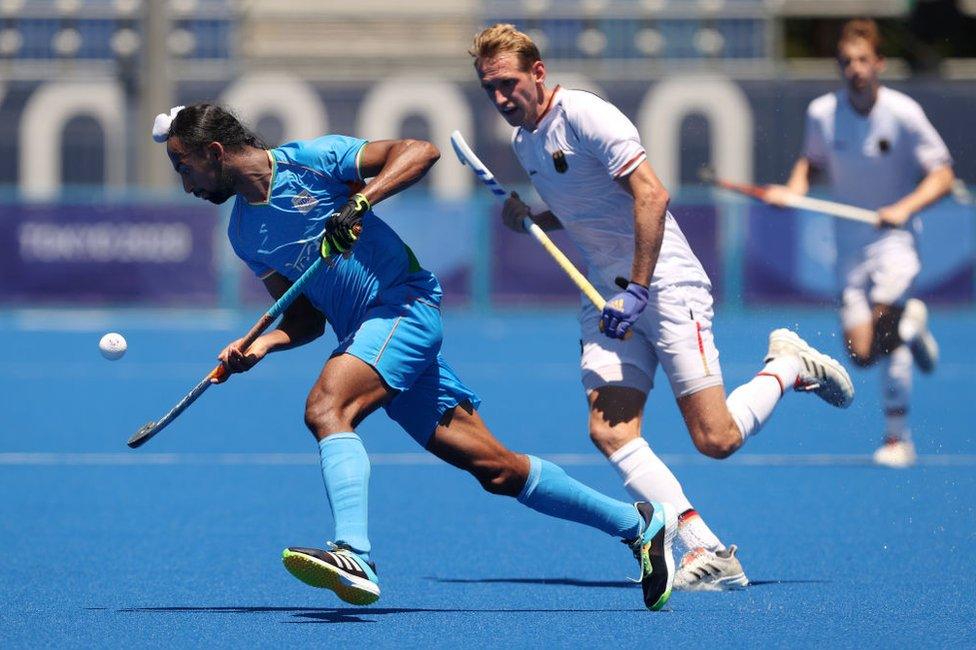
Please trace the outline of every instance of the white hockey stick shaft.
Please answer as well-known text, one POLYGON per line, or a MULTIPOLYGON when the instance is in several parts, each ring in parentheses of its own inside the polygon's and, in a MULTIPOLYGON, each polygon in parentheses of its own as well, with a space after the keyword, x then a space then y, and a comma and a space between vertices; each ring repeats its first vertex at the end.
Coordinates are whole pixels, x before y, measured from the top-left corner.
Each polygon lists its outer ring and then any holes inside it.
MULTIPOLYGON (((522 222, 525 228, 546 250, 563 270, 598 310, 602 311, 606 301, 586 278, 562 252, 539 226, 528 217, 522 222)), ((509 195, 508 191, 497 181, 491 172, 472 151, 459 131, 453 131, 451 138, 452 145, 460 161, 472 169, 479 178, 498 200, 503 203, 509 195)))
POLYGON ((810 197, 802 195, 793 195, 786 204, 790 207, 823 213, 834 217, 862 222, 876 226, 879 222, 878 214, 874 211, 845 204, 810 197))

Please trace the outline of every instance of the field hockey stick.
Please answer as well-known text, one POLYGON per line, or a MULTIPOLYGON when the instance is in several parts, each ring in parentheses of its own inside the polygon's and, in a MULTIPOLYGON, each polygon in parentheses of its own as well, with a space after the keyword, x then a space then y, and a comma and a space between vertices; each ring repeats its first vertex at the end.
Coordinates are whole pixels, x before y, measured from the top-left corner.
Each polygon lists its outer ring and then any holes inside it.
MULTIPOLYGON (((160 420, 149 422, 137 431, 127 442, 128 447, 137 448, 145 443, 168 425, 204 393, 215 380, 222 379, 226 374, 226 370, 221 363, 209 373, 160 420)), ((311 278, 324 262, 323 258, 318 257, 291 286, 267 311, 248 332, 241 344, 241 348, 245 351, 293 302, 303 290, 311 278)))
MULTIPOLYGON (((552 241, 540 227, 532 221, 530 216, 523 219, 523 226, 545 249, 562 269, 599 311, 603 310, 606 302, 589 281, 573 264, 552 241)), ((451 136, 451 143, 461 163, 471 168, 484 184, 500 202, 504 203, 509 194, 505 188, 499 184, 492 173, 472 151, 459 131, 454 131, 451 136)))
MULTIPOLYGON (((861 222, 877 226, 880 222, 877 213, 878 212, 841 203, 813 198, 803 195, 791 194, 783 207, 794 208, 816 212, 839 218, 861 222)), ((768 193, 768 188, 750 184, 732 182, 718 178, 710 168, 704 168, 699 171, 699 176, 702 181, 724 189, 764 201, 768 193)))

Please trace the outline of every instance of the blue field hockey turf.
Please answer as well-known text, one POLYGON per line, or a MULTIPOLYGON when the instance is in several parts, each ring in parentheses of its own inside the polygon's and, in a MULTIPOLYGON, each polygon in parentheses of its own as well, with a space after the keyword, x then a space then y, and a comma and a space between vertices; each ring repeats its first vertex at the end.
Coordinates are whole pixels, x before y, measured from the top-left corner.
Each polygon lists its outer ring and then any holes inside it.
MULTIPOLYGON (((311 589, 290 576, 279 563, 283 547, 323 545, 332 529, 315 447, 301 420, 305 396, 334 342, 331 337, 300 350, 274 355, 250 372, 212 389, 144 448, 128 451, 124 441, 143 424, 164 414, 213 365, 217 352, 252 323, 256 314, 6 313, 1 318, 0 389, 5 405, 0 448, 0 638, 4 647, 181 647, 460 647, 631 646, 668 642, 685 646, 973 646, 976 642, 976 552, 976 444, 971 407, 976 400, 976 313, 933 311, 932 327, 941 344, 943 363, 933 377, 916 376, 913 424, 921 465, 909 470, 882 470, 867 464, 882 429, 877 371, 851 370, 858 393, 850 410, 833 410, 811 395, 788 395, 766 428, 729 461, 712 461, 696 455, 662 375, 648 405, 648 439, 676 472, 691 500, 726 543, 736 543, 753 587, 733 594, 674 594, 663 613, 644 611, 639 586, 626 580, 639 572, 626 547, 596 531, 540 516, 512 500, 489 496, 469 477, 431 458, 378 412, 358 430, 373 458, 370 505, 371 538, 383 592, 379 603, 367 608, 348 607, 330 592, 311 589), (101 359, 96 342, 106 330, 120 330, 129 340, 129 352, 117 363, 101 359)), ((506 444, 558 462, 571 475, 618 498, 627 498, 617 477, 587 441, 574 315, 567 311, 480 316, 447 310, 444 356, 484 400, 481 414, 506 444)), ((835 316, 825 310, 729 314, 719 311, 714 328, 729 388, 758 371, 770 328, 793 325, 811 343, 840 359, 835 316)))

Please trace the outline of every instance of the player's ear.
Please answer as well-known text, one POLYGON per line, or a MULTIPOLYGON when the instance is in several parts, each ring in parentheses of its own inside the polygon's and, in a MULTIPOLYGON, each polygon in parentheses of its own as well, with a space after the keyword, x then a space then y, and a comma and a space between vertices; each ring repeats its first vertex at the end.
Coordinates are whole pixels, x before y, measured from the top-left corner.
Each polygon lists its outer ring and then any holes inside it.
POLYGON ((224 157, 225 151, 223 146, 220 142, 214 141, 206 145, 205 149, 208 157, 215 160, 220 160, 224 157))
POLYGON ((544 62, 541 59, 533 63, 530 67, 530 73, 532 74, 533 78, 536 83, 545 83, 546 77, 546 70, 544 62))

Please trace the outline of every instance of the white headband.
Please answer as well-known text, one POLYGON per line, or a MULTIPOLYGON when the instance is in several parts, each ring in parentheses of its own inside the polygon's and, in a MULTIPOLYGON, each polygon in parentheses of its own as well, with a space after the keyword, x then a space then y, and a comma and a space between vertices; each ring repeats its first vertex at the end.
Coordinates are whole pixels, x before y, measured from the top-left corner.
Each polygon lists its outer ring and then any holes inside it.
POLYGON ((185 106, 174 106, 168 113, 160 113, 155 118, 152 130, 152 136, 154 141, 160 143, 165 143, 168 138, 171 124, 175 117, 185 106))

